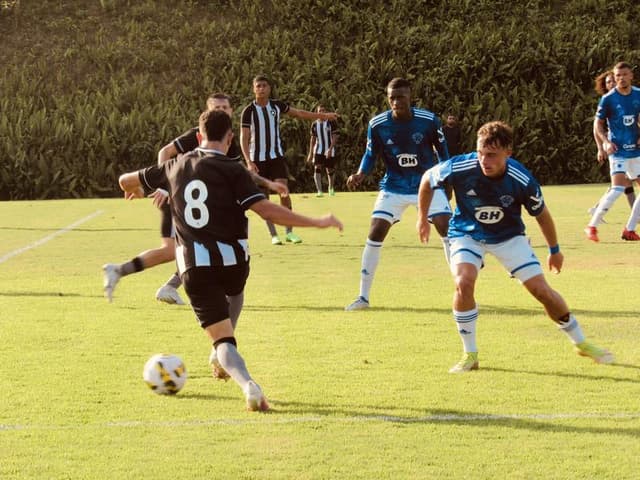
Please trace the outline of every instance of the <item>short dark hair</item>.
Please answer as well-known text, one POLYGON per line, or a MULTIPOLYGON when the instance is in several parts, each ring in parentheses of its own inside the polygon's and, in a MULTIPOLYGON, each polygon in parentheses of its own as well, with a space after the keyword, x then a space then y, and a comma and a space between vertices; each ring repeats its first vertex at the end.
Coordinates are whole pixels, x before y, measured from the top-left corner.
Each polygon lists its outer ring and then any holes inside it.
POLYGON ((614 70, 617 69, 628 69, 633 71, 633 67, 628 63, 624 61, 620 61, 622 62, 618 62, 613 68, 614 70))
POLYGON ((252 84, 254 84, 260 81, 264 81, 270 85, 271 87, 271 82, 267 76, 263 74, 260 74, 255 76, 252 82, 252 84))
POLYGON ((221 141, 232 128, 231 118, 223 110, 206 110, 199 116, 199 128, 202 135, 205 136, 208 141, 221 141))
POLYGON ((393 78, 388 84, 386 89, 390 89, 407 88, 411 89, 411 83, 407 80, 403 78, 399 77, 395 77, 397 78, 393 78))
POLYGON ((232 104, 232 100, 231 96, 221 92, 215 92, 210 95, 207 99, 206 104, 208 108, 210 104, 213 100, 227 100, 231 106, 232 104))
POLYGON ((484 124, 478 129, 477 136, 478 140, 481 145, 492 146, 510 149, 513 147, 513 129, 506 123, 499 121, 493 121, 484 124))

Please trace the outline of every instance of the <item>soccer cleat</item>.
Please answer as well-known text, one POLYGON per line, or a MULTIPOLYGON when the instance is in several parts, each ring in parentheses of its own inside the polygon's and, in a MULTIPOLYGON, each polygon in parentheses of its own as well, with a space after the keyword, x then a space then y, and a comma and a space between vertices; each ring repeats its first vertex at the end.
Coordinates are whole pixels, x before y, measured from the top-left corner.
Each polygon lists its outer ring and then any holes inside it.
POLYGON ((323 193, 324 192, 317 192, 316 194, 316 198, 317 197, 319 198, 324 196, 323 193))
POLYGON ((630 231, 625 228, 622 233, 620 238, 626 241, 636 241, 640 240, 640 236, 634 231, 630 231))
POLYGON ((293 232, 289 232, 286 236, 286 242, 292 242, 290 243, 298 244, 302 243, 302 239, 294 233, 293 232))
POLYGON ((209 365, 210 365, 213 378, 226 381, 230 378, 230 376, 218 361, 216 351, 213 346, 209 359, 209 365))
POLYGON ((477 352, 465 352, 463 356, 460 361, 453 366, 449 371, 449 373, 462 373, 470 371, 479 369, 478 354, 477 352))
POLYGON ((269 405, 260 387, 253 381, 249 381, 244 388, 244 392, 246 400, 247 410, 252 411, 260 411, 264 412, 269 410, 269 405))
POLYGON ((329 188, 329 196, 335 196, 335 190, 331 188, 330 190, 329 188))
POLYGON ((615 359, 612 353, 607 350, 587 342, 583 342, 575 345, 575 350, 578 355, 590 358, 595 362, 601 364, 610 364, 614 363, 615 359))
POLYGON ((349 305, 345 307, 345 311, 352 311, 368 309, 370 305, 368 300, 361 296, 359 296, 356 300, 349 305))
POLYGON ((155 298, 159 301, 169 304, 184 305, 185 303, 180 296, 175 288, 169 285, 164 285, 158 289, 156 293, 155 298))
POLYGON ((585 233, 588 239, 595 242, 599 242, 597 228, 592 226, 587 226, 584 230, 585 233))
POLYGON ((121 276, 118 270, 118 266, 114 264, 106 264, 102 266, 103 274, 103 287, 105 296, 111 303, 113 298, 113 294, 116 285, 121 277, 121 276))
POLYGON ((272 245, 282 245, 282 242, 278 236, 273 236, 271 240, 272 245))

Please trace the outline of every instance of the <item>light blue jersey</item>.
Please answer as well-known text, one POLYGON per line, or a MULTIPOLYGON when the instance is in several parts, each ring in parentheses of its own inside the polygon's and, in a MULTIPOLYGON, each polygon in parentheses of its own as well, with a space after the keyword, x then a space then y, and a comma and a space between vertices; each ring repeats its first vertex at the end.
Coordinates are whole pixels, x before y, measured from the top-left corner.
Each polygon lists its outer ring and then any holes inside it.
POLYGON ((498 179, 489 178, 481 172, 477 152, 456 156, 431 168, 428 172, 431 187, 435 188, 447 183, 453 187, 457 205, 453 215, 450 220, 448 234, 449 238, 468 236, 477 241, 489 243, 499 243, 525 233, 525 228, 522 218, 521 208, 523 205, 530 215, 537 216, 544 210, 544 201, 538 182, 522 164, 512 158, 507 159, 506 173, 498 179))
POLYGON ((417 194, 421 178, 424 172, 436 164, 437 160, 434 151, 435 147, 440 159, 448 159, 448 152, 440 121, 436 115, 430 111, 412 107, 412 119, 407 121, 398 121, 393 119, 391 109, 372 118, 369 123, 367 135, 367 147, 360 164, 359 170, 366 174, 372 172, 377 157, 382 157, 387 171, 379 184, 381 190, 392 193, 403 194, 417 194))
POLYGON ((617 148, 617 152, 612 155, 613 157, 626 158, 632 158, 640 156, 640 149, 637 144, 639 137, 639 128, 638 124, 640 111, 640 88, 633 86, 629 95, 622 95, 614 88, 600 99, 596 114, 596 118, 607 121, 609 131, 608 135, 609 139, 617 148))

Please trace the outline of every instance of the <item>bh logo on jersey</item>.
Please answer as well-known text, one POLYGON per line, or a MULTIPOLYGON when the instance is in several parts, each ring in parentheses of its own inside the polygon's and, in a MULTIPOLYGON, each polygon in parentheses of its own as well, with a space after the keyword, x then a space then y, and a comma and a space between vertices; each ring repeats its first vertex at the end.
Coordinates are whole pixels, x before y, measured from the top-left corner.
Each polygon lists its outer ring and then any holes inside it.
POLYGON ((630 126, 634 124, 635 122, 635 115, 624 115, 623 118, 623 122, 624 126, 630 126))
POLYGON ((418 158, 417 154, 410 154, 404 153, 397 155, 398 163, 400 167, 409 168, 418 166, 418 158))
POLYGON ((504 217, 504 213, 502 208, 494 206, 486 206, 482 207, 476 208, 475 217, 479 222, 487 224, 494 224, 500 222, 504 217))

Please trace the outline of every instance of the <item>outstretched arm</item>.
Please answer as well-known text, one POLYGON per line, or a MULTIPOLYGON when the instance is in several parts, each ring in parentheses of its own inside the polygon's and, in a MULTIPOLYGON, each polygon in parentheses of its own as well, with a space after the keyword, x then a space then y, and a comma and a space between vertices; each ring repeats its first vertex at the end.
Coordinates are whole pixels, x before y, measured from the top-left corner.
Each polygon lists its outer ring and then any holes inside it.
POLYGON ((334 112, 314 112, 303 110, 298 109, 291 107, 286 113, 291 116, 297 118, 309 120, 337 120, 338 114, 334 112))
POLYGON ((308 217, 297 213, 267 200, 263 199, 250 206, 250 209, 260 215, 263 219, 279 225, 302 227, 312 227, 323 228, 334 227, 341 231, 343 230, 343 224, 332 214, 326 215, 322 217, 308 217))
POLYGON ((547 260, 549 269, 554 273, 560 273, 563 263, 563 254, 560 252, 555 225, 548 209, 545 204, 544 210, 539 215, 535 217, 549 248, 550 253, 547 260))
POLYGON ((139 179, 138 171, 122 174, 119 178, 119 184, 121 189, 123 190, 125 199, 144 198, 144 191, 141 183, 139 179))

